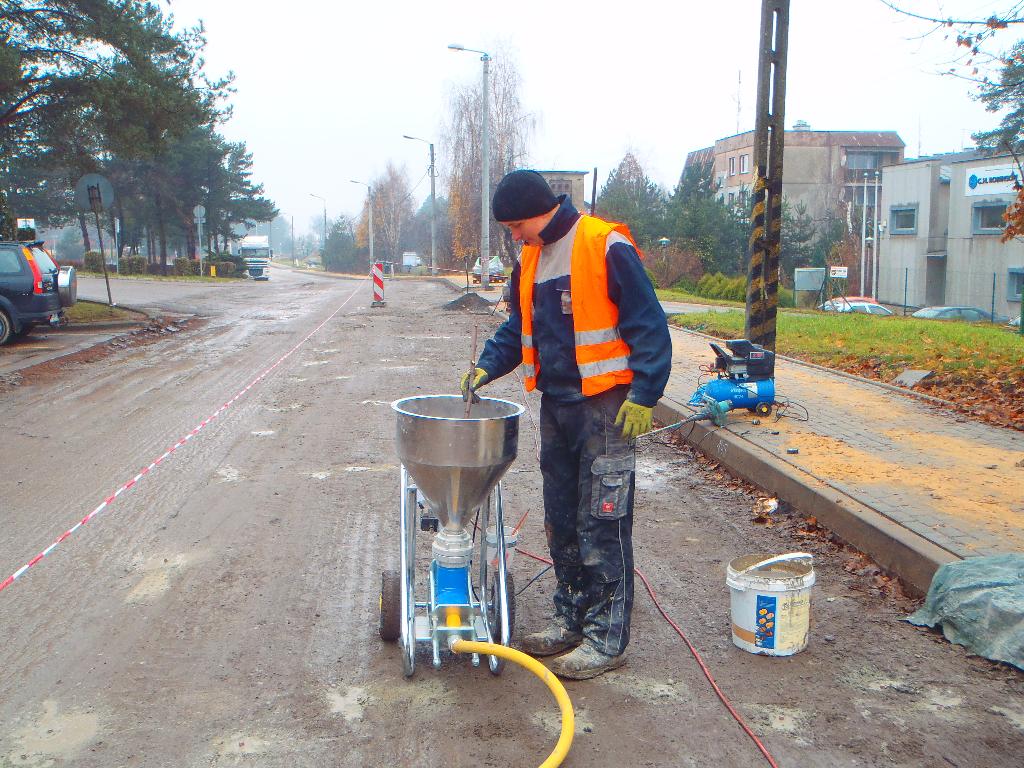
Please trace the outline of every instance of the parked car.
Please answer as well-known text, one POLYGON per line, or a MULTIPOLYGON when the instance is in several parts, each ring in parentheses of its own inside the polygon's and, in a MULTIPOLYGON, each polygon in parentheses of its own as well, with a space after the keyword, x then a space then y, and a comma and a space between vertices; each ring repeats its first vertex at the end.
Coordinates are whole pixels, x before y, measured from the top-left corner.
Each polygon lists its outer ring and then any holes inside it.
POLYGON ((960 320, 970 322, 1005 322, 1008 317, 996 315, 994 319, 992 314, 985 310, 974 307, 948 306, 938 306, 934 307, 925 307, 914 312, 911 316, 917 318, 944 320, 960 320))
MULTIPOLYGON (((489 282, 500 283, 507 281, 507 276, 504 271, 504 266, 498 256, 492 256, 490 260, 489 268, 488 272, 489 282)), ((481 281, 481 259, 477 258, 472 269, 473 282, 478 283, 481 281)))
POLYGON ((73 267, 59 268, 42 246, 42 241, 22 242, 0 241, 0 346, 11 339, 26 335, 36 324, 47 323, 55 326, 67 324, 65 310, 77 301, 77 277, 73 267))
POLYGON ((850 312, 882 316, 888 316, 893 314, 889 309, 881 305, 871 297, 853 297, 837 297, 827 301, 817 307, 818 309, 827 312, 850 313, 850 312))

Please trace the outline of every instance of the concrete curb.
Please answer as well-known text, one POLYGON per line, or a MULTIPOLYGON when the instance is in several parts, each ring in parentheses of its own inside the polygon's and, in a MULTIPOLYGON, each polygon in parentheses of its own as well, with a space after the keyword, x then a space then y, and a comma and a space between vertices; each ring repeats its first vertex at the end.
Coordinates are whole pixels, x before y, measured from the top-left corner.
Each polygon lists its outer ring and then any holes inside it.
MULTIPOLYGON (((884 514, 836 488, 827 481, 783 461, 763 448, 748 441, 725 428, 717 428, 698 421, 691 432, 688 427, 680 431, 684 441, 727 468, 736 475, 785 501, 804 513, 812 515, 845 542, 865 553, 881 566, 900 577, 910 593, 924 596, 938 567, 961 558, 888 518, 884 514)), ((694 410, 666 396, 655 407, 655 417, 665 423, 674 423, 693 415, 694 410)))

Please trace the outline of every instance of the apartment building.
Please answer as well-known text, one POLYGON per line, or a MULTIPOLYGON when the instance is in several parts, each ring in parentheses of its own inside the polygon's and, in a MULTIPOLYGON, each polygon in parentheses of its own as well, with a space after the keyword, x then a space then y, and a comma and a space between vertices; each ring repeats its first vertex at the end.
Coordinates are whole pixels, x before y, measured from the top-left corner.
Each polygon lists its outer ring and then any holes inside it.
MULTIPOLYGON (((812 131, 807 123, 798 120, 793 129, 785 132, 783 195, 791 204, 802 203, 813 219, 820 220, 837 215, 848 215, 851 202, 861 205, 866 196, 868 208, 874 208, 875 174, 885 165, 903 162, 905 144, 895 131, 812 131)), ((714 145, 689 153, 686 162, 687 166, 710 162, 712 177, 719 199, 746 208, 754 181, 753 155, 754 131, 749 131, 717 140, 714 145)))

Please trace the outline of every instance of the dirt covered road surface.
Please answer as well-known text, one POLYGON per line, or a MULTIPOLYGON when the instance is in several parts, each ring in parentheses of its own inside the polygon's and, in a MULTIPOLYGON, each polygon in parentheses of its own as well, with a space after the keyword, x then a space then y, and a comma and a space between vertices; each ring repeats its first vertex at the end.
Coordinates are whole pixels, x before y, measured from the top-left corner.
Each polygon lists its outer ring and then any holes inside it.
MULTIPOLYGON (((228 403, 211 422, 0 593, 0 766, 537 766, 558 737, 558 711, 546 688, 532 675, 510 666, 500 679, 448 656, 439 671, 422 655, 414 679, 403 679, 399 650, 376 635, 380 570, 397 566, 398 475, 391 401, 404 396, 452 391, 468 363, 473 326, 489 336, 498 321, 485 314, 441 309, 455 295, 430 281, 388 281, 385 309, 370 309, 370 283, 274 273, 274 280, 189 300, 207 318, 156 343, 124 347, 3 388, 0 421, 0 580, 17 570, 142 469, 228 403), (230 401, 290 350, 294 351, 235 401, 230 401)), ((759 517, 758 494, 689 452, 649 440, 639 455, 635 534, 637 561, 732 703, 780 766, 1005 766, 1018 764, 1024 749, 1024 686, 1019 672, 977 658, 900 619, 914 608, 884 576, 790 509, 759 517), (756 657, 732 646, 725 564, 739 554, 811 550, 817 572, 809 647, 791 658, 756 657)), ((629 663, 597 680, 566 684, 576 710, 576 736, 566 766, 755 766, 769 763, 718 699, 685 645, 656 611, 638 581, 629 663)), ((544 555, 536 425, 523 416, 518 459, 504 481, 508 516, 528 514, 520 546, 544 555)), ((540 626, 548 610, 552 580, 548 573, 518 597, 518 634, 540 626)), ((517 583, 524 586, 543 566, 518 554, 512 566, 517 583)), ((485 393, 525 402, 516 378, 490 384, 485 393)), ((524 398, 534 415, 540 402, 524 398)))

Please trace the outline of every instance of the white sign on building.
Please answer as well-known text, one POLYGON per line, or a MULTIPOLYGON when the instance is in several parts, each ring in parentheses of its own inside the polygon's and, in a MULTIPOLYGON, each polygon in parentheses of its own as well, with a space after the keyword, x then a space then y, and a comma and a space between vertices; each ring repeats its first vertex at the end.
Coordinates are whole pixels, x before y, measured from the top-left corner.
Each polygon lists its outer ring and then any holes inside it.
POLYGON ((848 278, 848 266, 830 266, 829 270, 829 274, 830 278, 848 278))
POLYGON ((965 195, 972 196, 1003 194, 1013 194, 1020 183, 1020 171, 1013 165, 1001 165, 967 169, 965 195))

